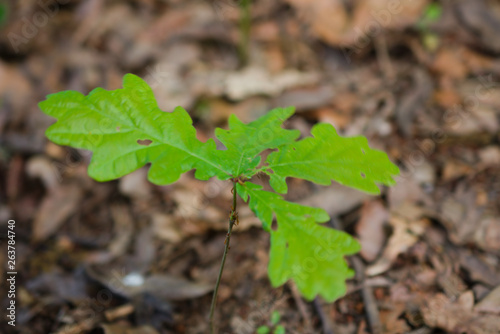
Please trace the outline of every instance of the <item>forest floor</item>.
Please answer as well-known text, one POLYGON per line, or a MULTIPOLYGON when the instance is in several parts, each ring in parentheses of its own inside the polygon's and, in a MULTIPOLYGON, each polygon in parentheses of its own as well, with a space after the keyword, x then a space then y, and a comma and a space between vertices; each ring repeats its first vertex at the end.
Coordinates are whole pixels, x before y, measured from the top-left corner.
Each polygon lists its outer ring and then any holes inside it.
MULTIPOLYGON (((241 48, 238 1, 129 0, 125 1, 48 1, 22 0, 0 5, 0 228, 2 239, 1 262, 6 269, 8 220, 15 219, 16 247, 16 327, 9 326, 7 317, 0 318, 0 333, 107 333, 207 333, 211 293, 219 269, 231 201, 231 184, 214 180, 200 182, 189 173, 173 186, 155 186, 146 181, 147 167, 114 182, 98 183, 87 176, 89 153, 55 145, 46 139, 43 132, 55 121, 41 112, 37 105, 47 94, 70 89, 87 94, 94 88, 118 89, 125 72, 143 76, 153 89, 160 108, 167 112, 180 105, 190 112, 201 140, 213 137, 215 127, 224 127, 231 112, 248 122, 277 106, 296 106, 296 114, 285 124, 307 136, 315 122, 331 122, 343 136, 364 135, 372 147, 383 150, 402 168, 395 187, 383 188, 381 196, 372 196, 337 185, 325 187, 292 178, 287 199, 324 208, 333 218, 331 224, 356 236, 362 245, 361 253, 347 259, 358 274, 348 282, 348 295, 331 304, 303 299, 292 282, 273 289, 267 276, 269 236, 245 204, 239 203, 240 224, 235 228, 219 294, 216 322, 221 333, 255 333, 258 326, 269 325, 272 312, 278 311, 287 333, 489 333, 500 333, 500 33, 500 5, 497 1, 357 0, 265 0, 252 1, 249 47, 241 48)), ((0 286, 2 316, 9 302, 6 283, 0 286)), ((7 282, 7 270, 1 270, 0 281, 7 282)))

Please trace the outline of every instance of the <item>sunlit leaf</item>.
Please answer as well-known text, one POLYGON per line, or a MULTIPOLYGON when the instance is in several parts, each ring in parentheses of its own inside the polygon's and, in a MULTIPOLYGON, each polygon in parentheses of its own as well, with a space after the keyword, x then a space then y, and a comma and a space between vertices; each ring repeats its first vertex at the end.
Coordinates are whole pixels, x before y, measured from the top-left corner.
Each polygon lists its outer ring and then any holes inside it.
POLYGON ((132 74, 124 76, 123 89, 108 91, 98 87, 87 96, 75 91, 67 91, 49 95, 39 106, 45 113, 58 119, 46 132, 47 137, 56 143, 90 150, 94 152, 89 168, 89 175, 99 181, 107 181, 121 177, 151 162, 148 178, 151 182, 158 184, 167 184, 175 182, 181 174, 196 168, 196 177, 204 180, 215 175, 222 179, 228 179, 231 175, 226 163, 217 156, 215 143, 212 139, 204 143, 196 139, 196 131, 192 124, 191 118, 185 110, 179 107, 172 112, 163 112, 158 107, 151 88, 143 80, 132 74))

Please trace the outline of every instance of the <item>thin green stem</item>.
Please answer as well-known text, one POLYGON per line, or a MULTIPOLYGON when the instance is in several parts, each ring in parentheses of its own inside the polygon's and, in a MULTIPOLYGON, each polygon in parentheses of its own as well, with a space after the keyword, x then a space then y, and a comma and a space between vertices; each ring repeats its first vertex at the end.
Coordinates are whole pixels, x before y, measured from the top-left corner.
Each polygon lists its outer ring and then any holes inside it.
POLYGON ((241 15, 240 20, 240 29, 241 37, 240 35, 239 54, 242 68, 248 64, 249 52, 250 31, 251 25, 251 0, 241 0, 240 7, 240 11, 241 15))
POLYGON ((230 214, 229 221, 229 225, 227 235, 224 243, 225 245, 224 251, 219 272, 213 294, 210 311, 209 321, 210 333, 215 334, 214 323, 214 314, 216 305, 216 301, 222 275, 226 259, 230 246, 230 240, 233 227, 237 221, 237 211, 236 213, 237 200, 236 202, 237 196, 236 183, 237 182, 233 181, 233 186, 232 190, 233 196, 233 202, 230 214))

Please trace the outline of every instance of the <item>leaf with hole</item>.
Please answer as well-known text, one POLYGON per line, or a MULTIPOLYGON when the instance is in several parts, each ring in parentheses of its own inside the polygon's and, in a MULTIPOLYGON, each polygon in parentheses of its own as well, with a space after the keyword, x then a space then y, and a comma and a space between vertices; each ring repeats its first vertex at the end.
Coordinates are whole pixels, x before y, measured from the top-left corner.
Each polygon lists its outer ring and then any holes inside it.
POLYGON ((229 179, 232 175, 226 164, 217 154, 215 142, 211 139, 204 143, 196 139, 196 131, 192 124, 191 118, 185 110, 179 107, 172 112, 163 112, 158 107, 151 88, 141 79, 128 73, 124 78, 123 89, 108 91, 98 87, 87 96, 74 91, 67 91, 49 95, 46 100, 40 103, 40 107, 45 113, 59 120, 46 131, 47 137, 56 143, 90 150, 94 152, 89 168, 89 175, 99 181, 107 181, 121 177, 149 163, 151 167, 147 177, 153 183, 162 185, 172 183, 179 179, 181 174, 196 168, 196 177, 203 180, 216 176, 222 179, 229 179))

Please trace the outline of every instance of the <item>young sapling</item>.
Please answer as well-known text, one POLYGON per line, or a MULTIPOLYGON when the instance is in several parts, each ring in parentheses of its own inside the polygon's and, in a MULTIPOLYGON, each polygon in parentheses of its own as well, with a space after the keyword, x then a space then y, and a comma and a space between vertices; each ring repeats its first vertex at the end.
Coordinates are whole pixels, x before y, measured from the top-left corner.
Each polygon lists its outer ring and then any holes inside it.
POLYGON ((299 139, 300 131, 285 129, 281 126, 294 112, 293 108, 276 108, 254 121, 246 124, 233 115, 228 119, 229 129, 215 129, 215 136, 227 149, 217 149, 213 138, 203 142, 197 139, 191 116, 180 106, 172 112, 165 112, 159 109, 151 89, 146 82, 134 75, 126 74, 123 81, 123 88, 110 91, 98 87, 86 96, 76 91, 65 91, 49 95, 39 105, 42 111, 58 120, 46 132, 47 137, 55 143, 90 150, 93 154, 88 170, 90 177, 102 182, 119 178, 149 164, 148 180, 158 186, 175 183, 182 174, 195 169, 195 179, 207 180, 213 177, 232 183, 232 204, 229 216, 229 223, 220 270, 215 287, 210 312, 210 330, 214 333, 214 313, 217 295, 230 242, 232 230, 237 221, 237 196, 241 197, 262 222, 263 229, 271 235, 268 274, 272 285, 276 287, 292 279, 305 299, 311 300, 319 295, 331 303, 346 293, 345 280, 354 276, 344 257, 359 251, 361 245, 347 233, 321 226, 331 218, 325 210, 286 201, 282 196, 288 192, 286 181, 288 177, 300 178, 322 185, 330 185, 332 181, 373 194, 381 192, 376 184, 392 185, 399 170, 383 152, 369 148, 366 138, 360 136, 347 138, 339 136, 332 125, 321 123, 314 126, 311 131, 312 137, 299 139), (272 191, 268 191, 250 180, 258 174, 267 174, 272 191), (268 150, 274 150, 263 162, 261 154, 268 150), (277 228, 270 228, 275 219, 277 228))

